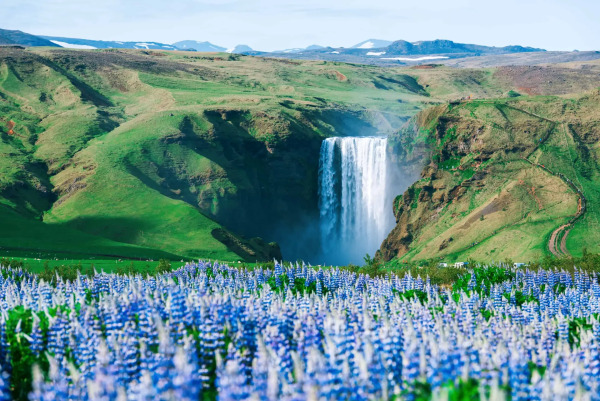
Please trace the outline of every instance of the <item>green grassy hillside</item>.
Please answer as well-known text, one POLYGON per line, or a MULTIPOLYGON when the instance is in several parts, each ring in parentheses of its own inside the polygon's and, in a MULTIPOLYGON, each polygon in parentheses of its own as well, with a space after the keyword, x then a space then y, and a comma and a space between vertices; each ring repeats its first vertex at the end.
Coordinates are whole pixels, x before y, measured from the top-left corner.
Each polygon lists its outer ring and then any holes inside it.
POLYGON ((226 260, 266 260, 280 256, 278 248, 259 239, 244 239, 236 234, 268 235, 277 225, 295 224, 315 211, 319 143, 325 136, 389 131, 417 110, 428 95, 411 76, 360 67, 268 60, 224 55, 192 56, 187 53, 129 51, 103 51, 91 52, 43 49, 28 50, 2 49, 0 53, 0 153, 0 214, 7 223, 0 228, 2 249, 12 252, 35 250, 118 257, 201 257, 226 260), (388 77, 385 88, 376 84, 383 77, 388 77))
POLYGON ((533 261, 550 254, 580 256, 586 248, 591 252, 600 252, 599 220, 600 216, 600 171, 598 142, 600 138, 600 91, 582 96, 556 97, 519 97, 512 99, 480 100, 458 102, 422 112, 395 137, 395 146, 409 158, 420 158, 427 163, 421 179, 395 200, 395 211, 398 224, 383 244, 380 253, 386 260, 395 257, 406 261, 439 258, 450 261, 472 259, 479 260, 498 260, 533 261))
MULTIPOLYGON (((318 61, 300 61, 254 58, 235 55, 112 49, 92 51, 42 48, 28 49, 0 48, 0 218, 11 223, 0 226, 1 246, 5 252, 70 252, 80 255, 149 258, 211 258, 225 260, 266 260, 281 256, 278 246, 267 241, 280 241, 286 257, 301 257, 319 244, 317 226, 318 156, 321 142, 326 136, 384 134, 393 132, 421 109, 470 95, 477 97, 505 96, 511 90, 527 89, 528 93, 559 94, 590 89, 596 67, 551 67, 529 71, 511 69, 461 70, 442 67, 385 68, 318 61), (548 86, 539 76, 551 74, 560 84, 548 86)), ((570 241, 581 235, 575 230, 567 237, 570 241)))

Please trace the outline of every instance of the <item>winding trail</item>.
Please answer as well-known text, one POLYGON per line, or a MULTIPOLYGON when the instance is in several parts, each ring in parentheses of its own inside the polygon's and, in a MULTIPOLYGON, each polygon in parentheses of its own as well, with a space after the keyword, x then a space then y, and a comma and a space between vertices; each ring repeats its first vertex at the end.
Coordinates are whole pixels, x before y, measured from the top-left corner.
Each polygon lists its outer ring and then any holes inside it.
MULTIPOLYGON (((541 139, 527 156, 522 158, 532 165, 542 169, 548 173, 559 178, 569 186, 578 196, 578 209, 576 214, 566 223, 556 228, 551 235, 548 244, 548 249, 555 257, 570 256, 566 243, 568 235, 572 229, 575 222, 581 218, 586 213, 586 199, 581 189, 577 186, 568 178, 564 174, 555 172, 551 170, 544 165, 529 160, 529 157, 538 150, 540 146, 546 142, 554 130, 559 124, 559 122, 550 120, 546 118, 527 111, 514 108, 527 114, 552 123, 552 128, 548 130, 547 134, 541 139)), ((568 147, 568 141, 565 145, 569 154, 575 178, 578 180, 573 164, 572 156, 568 147)), ((566 139, 567 126, 563 123, 564 134, 566 139)))
MULTIPOLYGON (((576 214, 566 223, 556 228, 552 233, 548 242, 548 249, 555 257, 570 256, 570 253, 567 248, 567 238, 575 223, 585 214, 587 202, 582 190, 572 181, 563 174, 552 171, 544 165, 534 162, 528 159, 539 149, 539 147, 546 142, 557 127, 561 123, 547 118, 530 111, 524 110, 507 104, 506 107, 552 124, 544 136, 527 155, 522 157, 523 160, 534 166, 542 169, 548 173, 559 178, 569 186, 578 195, 578 209, 576 214)), ((570 149, 568 147, 568 140, 565 144, 569 155, 575 179, 582 186, 578 179, 570 149)), ((563 122, 563 133, 566 137, 568 130, 568 126, 563 122)), ((537 199, 533 189, 533 197, 537 199)))
POLYGON ((532 165, 542 169, 548 173, 559 178, 569 186, 578 196, 578 209, 576 214, 566 223, 560 226, 553 231, 548 242, 548 249, 555 257, 570 256, 569 252, 566 245, 567 237, 576 221, 580 219, 586 212, 586 199, 582 191, 568 178, 561 173, 557 173, 538 163, 533 162, 526 158, 522 158, 532 165))
POLYGON ((561 240, 560 249, 561 252, 566 255, 570 255, 566 247, 566 242, 568 235, 573 227, 571 227, 567 230, 566 230, 561 240))
POLYGON ((557 228, 553 231, 549 240, 548 247, 550 251, 555 257, 559 257, 564 255, 568 255, 568 251, 566 251, 566 237, 563 235, 561 242, 561 246, 557 249, 557 239, 560 238, 560 234, 570 225, 566 224, 557 228), (562 239, 564 240, 564 244, 563 243, 562 239), (564 249, 563 248, 564 245, 564 249))

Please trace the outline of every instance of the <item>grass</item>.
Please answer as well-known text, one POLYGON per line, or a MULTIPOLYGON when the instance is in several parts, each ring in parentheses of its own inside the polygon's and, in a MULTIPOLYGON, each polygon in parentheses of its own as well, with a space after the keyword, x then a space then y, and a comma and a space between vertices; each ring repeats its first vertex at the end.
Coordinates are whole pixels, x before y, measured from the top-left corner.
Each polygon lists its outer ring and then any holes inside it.
MULTIPOLYGON (((428 115, 444 114, 445 102, 469 95, 479 98, 502 95, 517 89, 505 72, 489 69, 480 70, 387 68, 312 61, 296 61, 173 52, 147 53, 132 50, 80 51, 61 49, 34 48, 26 50, 3 49, 0 57, 0 212, 11 224, 0 226, 0 246, 7 252, 54 252, 64 258, 71 254, 99 257, 158 259, 206 258, 250 262, 271 260, 275 249, 266 242, 279 239, 280 226, 303 231, 306 218, 316 214, 318 150, 323 137, 334 135, 358 135, 393 132, 417 112, 429 106, 443 104, 428 115), (9 136, 5 125, 14 120, 18 136, 9 136), (266 241, 247 239, 241 235, 265 237, 266 241)), ((452 106, 451 114, 494 122, 483 138, 497 152, 508 142, 521 144, 503 118, 537 125, 538 135, 549 127, 542 119, 524 113, 539 113, 538 106, 531 106, 525 96, 508 101, 474 101, 465 106, 452 106)), ((443 209, 447 213, 467 214, 489 203, 489 192, 474 193, 466 211, 459 205, 443 209)), ((465 165, 458 178, 447 178, 448 186, 478 173, 470 157, 443 160, 448 168, 461 161, 465 165)), ((451 128, 440 147, 456 142, 468 127, 451 128)), ((436 140, 421 134, 413 144, 416 148, 436 140)), ((568 241, 584 237, 576 229, 568 241)), ((424 127, 436 131, 432 117, 424 127)), ((554 102, 553 98, 544 98, 543 108, 554 102)), ((558 204, 550 217, 562 214, 558 204)), ((568 69, 569 76, 579 74, 575 69, 568 69)), ((432 250, 423 246, 421 256, 432 250)), ((415 203, 415 214, 423 208, 415 203)))
MULTIPOLYGON (((8 257, 7 261, 15 261, 22 262, 23 268, 31 272, 36 273, 43 272, 45 268, 51 269, 69 266, 74 266, 82 272, 94 269, 99 272, 103 271, 107 273, 110 273, 122 270, 143 271, 147 270, 150 271, 158 266, 160 260, 137 261, 139 260, 107 259, 46 259, 18 257, 8 257)), ((183 266, 184 262, 176 261, 178 262, 171 262, 173 269, 183 266)))
POLYGON ((0 233, 0 256, 25 255, 30 254, 34 257, 45 257, 49 256, 63 258, 81 257, 85 258, 96 257, 103 257, 137 259, 154 259, 167 258, 175 260, 181 259, 181 256, 159 250, 116 241, 100 236, 92 235, 61 224, 44 224, 43 222, 24 217, 5 207, 0 206, 0 218, 2 222, 2 229, 0 233))
POLYGON ((12 50, 0 53, 0 108, 3 120, 15 121, 18 136, 10 137, 0 122, 0 204, 11 213, 11 225, 0 227, 0 246, 9 252, 35 250, 65 254, 131 256, 154 260, 161 252, 173 259, 202 257, 214 259, 251 262, 271 259, 272 247, 263 241, 246 239, 231 233, 229 243, 213 234, 225 226, 238 233, 261 235, 272 241, 274 223, 264 224, 266 218, 293 224, 291 209, 298 211, 300 221, 303 215, 313 213, 320 140, 327 135, 390 131, 416 111, 429 96, 412 77, 386 69, 312 62, 290 63, 254 58, 190 57, 189 53, 171 52, 160 58, 137 51, 102 51, 88 52, 50 49, 12 50), (295 178, 278 174, 280 163, 299 169, 295 178), (385 80, 385 90, 374 84, 385 80))
POLYGON ((555 173, 562 173, 582 188, 588 202, 588 212, 569 234, 567 248, 575 256, 581 256, 584 248, 596 253, 600 250, 595 231, 600 195, 597 183, 600 170, 596 162, 597 153, 588 122, 598 115, 597 92, 575 98, 541 97, 521 97, 517 99, 477 100, 455 104, 441 115, 432 113, 418 124, 425 129, 419 131, 420 139, 434 153, 431 158, 439 170, 431 181, 416 182, 403 196, 412 199, 411 206, 400 215, 401 224, 411 224, 413 240, 407 251, 399 258, 403 261, 416 261, 434 257, 451 262, 470 259, 482 261, 512 259, 519 262, 536 261, 548 255, 548 242, 551 232, 576 214, 578 196, 562 179, 535 165, 542 164, 555 173), (426 186, 434 188, 430 196, 418 203, 416 195, 426 186), (572 124, 582 126, 577 134, 568 129, 572 124), (437 138, 438 131, 447 133, 437 138), (588 132, 586 140, 579 137, 588 132), (534 165, 522 160, 527 157, 534 165))

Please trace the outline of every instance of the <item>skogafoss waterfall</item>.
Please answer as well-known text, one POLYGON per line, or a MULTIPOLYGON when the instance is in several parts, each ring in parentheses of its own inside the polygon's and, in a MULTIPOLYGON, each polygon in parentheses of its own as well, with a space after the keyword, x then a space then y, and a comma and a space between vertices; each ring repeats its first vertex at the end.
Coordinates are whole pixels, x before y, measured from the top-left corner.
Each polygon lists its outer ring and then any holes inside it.
POLYGON ((388 193, 388 181, 390 177, 387 155, 387 138, 379 137, 335 137, 324 140, 320 148, 319 186, 320 233, 323 252, 322 261, 327 264, 362 264, 364 256, 369 253, 372 257, 385 237, 393 227, 394 219, 392 208, 392 199, 388 193))

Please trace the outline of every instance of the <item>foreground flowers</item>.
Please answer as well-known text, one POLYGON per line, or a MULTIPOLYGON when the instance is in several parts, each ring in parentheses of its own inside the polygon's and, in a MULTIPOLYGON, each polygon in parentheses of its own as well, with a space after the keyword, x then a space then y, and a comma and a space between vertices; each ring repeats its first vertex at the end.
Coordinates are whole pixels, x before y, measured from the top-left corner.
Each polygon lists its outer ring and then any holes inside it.
POLYGON ((58 279, 50 285, 21 270, 2 269, 0 281, 0 400, 17 399, 44 400, 248 400, 369 400, 485 397, 489 399, 538 400, 599 399, 600 371, 600 288, 596 275, 548 271, 507 271, 497 268, 477 269, 459 280, 452 289, 430 285, 428 278, 394 276, 374 278, 341 270, 317 270, 303 266, 276 266, 274 270, 243 270, 200 262, 157 277, 125 276, 101 274, 90 277, 81 276, 73 283, 58 279))

